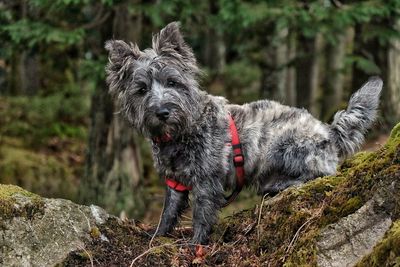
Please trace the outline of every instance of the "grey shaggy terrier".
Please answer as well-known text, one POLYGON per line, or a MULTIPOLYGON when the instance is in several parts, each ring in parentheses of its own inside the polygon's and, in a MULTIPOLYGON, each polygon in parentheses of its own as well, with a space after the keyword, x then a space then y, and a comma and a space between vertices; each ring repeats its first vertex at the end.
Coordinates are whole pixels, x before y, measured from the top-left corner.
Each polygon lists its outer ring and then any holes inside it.
MULTIPOLYGON (((139 131, 152 142, 152 151, 156 168, 162 177, 170 178, 192 188, 193 222, 193 244, 206 244, 213 225, 217 222, 217 213, 226 202, 223 191, 235 188, 236 180, 229 126, 229 114, 234 119, 241 142, 244 157, 245 185, 255 187, 259 194, 263 195, 267 193, 273 195, 290 186, 300 184, 318 177, 334 174, 340 160, 356 152, 364 140, 364 135, 376 118, 379 98, 383 83, 380 78, 372 78, 351 96, 347 109, 337 112, 332 123, 328 125, 318 120, 305 110, 287 106, 268 100, 262 100, 242 105, 230 104, 225 98, 211 95, 201 90, 197 79, 200 72, 192 50, 184 41, 177 22, 169 24, 153 37, 152 47, 141 51, 136 44, 128 44, 120 40, 109 40, 105 46, 109 53, 109 62, 106 68, 108 85, 111 93, 119 100, 121 110, 131 125, 139 131), (168 141, 155 142, 164 136, 168 136, 168 141)), ((157 234, 165 235, 172 231, 182 213, 188 206, 188 191, 181 192, 167 187, 164 208, 157 234)))

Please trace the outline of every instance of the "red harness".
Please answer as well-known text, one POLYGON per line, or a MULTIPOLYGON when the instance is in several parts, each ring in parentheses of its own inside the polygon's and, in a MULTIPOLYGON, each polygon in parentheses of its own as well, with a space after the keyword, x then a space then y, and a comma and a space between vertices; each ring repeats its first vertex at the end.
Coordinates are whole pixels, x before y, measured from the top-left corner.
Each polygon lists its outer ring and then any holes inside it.
MULTIPOLYGON (((242 189, 244 185, 245 181, 244 161, 244 157, 242 152, 242 148, 236 126, 233 119, 231 115, 229 115, 229 125, 231 136, 231 144, 233 151, 233 163, 235 167, 236 175, 236 187, 234 191, 227 197, 225 197, 226 201, 224 207, 231 203, 235 199, 242 189)), ((183 192, 192 190, 192 186, 186 186, 174 180, 165 177, 166 184, 171 188, 177 191, 183 192)), ((161 141, 167 141, 171 140, 169 135, 164 138, 153 140, 158 143, 161 141)))

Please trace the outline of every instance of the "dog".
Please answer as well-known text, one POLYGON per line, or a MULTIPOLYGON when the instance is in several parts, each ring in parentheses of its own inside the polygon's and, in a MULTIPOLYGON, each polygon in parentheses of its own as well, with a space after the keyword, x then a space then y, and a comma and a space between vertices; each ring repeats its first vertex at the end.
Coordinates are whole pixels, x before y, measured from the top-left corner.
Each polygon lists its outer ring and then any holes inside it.
POLYGON ((179 185, 181 190, 168 184, 163 211, 158 229, 157 235, 165 235, 173 230, 181 214, 188 206, 189 189, 191 189, 193 212, 193 244, 207 244, 213 226, 217 221, 217 213, 227 202, 223 191, 238 187, 238 170, 242 168, 242 183, 246 186, 254 186, 259 194, 274 195, 290 186, 300 184, 321 176, 334 174, 340 160, 353 154, 359 149, 364 140, 364 135, 376 118, 380 94, 383 84, 382 80, 377 77, 370 78, 358 91, 351 96, 347 109, 336 113, 332 123, 328 125, 316 119, 304 109, 286 106, 274 101, 262 100, 241 105, 230 104, 225 98, 211 95, 201 90, 198 81, 200 73, 193 51, 184 40, 178 22, 172 22, 152 37, 152 47, 141 51, 136 44, 128 44, 121 40, 108 40, 104 46, 109 53, 109 62, 106 67, 106 78, 110 93, 118 100, 121 111, 132 126, 149 139, 156 168, 162 177, 179 185), (232 143, 234 134, 240 141, 240 145, 232 143), (237 156, 241 156, 239 164, 232 159, 237 156), (238 134, 231 131, 232 124, 238 134))

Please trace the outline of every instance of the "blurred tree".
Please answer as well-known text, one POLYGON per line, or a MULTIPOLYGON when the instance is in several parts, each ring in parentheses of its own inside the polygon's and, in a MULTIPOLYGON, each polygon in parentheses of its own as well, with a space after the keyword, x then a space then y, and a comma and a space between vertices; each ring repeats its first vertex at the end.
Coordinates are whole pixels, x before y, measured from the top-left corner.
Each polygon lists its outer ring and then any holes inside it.
MULTIPOLYGON (((388 43, 389 46, 387 52, 387 83, 386 90, 385 99, 388 103, 385 105, 386 109, 387 120, 389 121, 389 124, 395 124, 399 120, 400 116, 400 39, 396 39, 392 38, 388 43)), ((400 32, 400 16, 393 19, 393 25, 394 29, 400 32)))
POLYGON ((43 94, 48 87, 57 87, 57 84, 76 83, 83 78, 81 86, 91 82, 96 88, 93 96, 90 117, 91 119, 85 175, 81 180, 80 197, 82 202, 98 204, 115 213, 124 210, 137 216, 143 211, 144 199, 140 194, 141 160, 132 130, 120 116, 114 114, 114 104, 110 98, 104 80, 105 52, 103 46, 106 39, 119 38, 127 40, 138 40, 141 33, 141 14, 138 10, 139 1, 120 1, 106 0, 98 1, 76 0, 20 0, 0 3, 0 19, 3 23, 0 29, 0 34, 6 42, 6 51, 1 55, 9 61, 10 69, 8 83, 8 92, 12 94, 33 94, 37 92, 41 82, 43 94))
MULTIPOLYGON (((91 117, 91 123, 86 164, 86 171, 81 183, 80 194, 82 203, 95 203, 114 213, 125 212, 137 218, 143 215, 145 204, 145 200, 142 190, 140 179, 142 172, 141 162, 138 145, 132 129, 115 108, 118 106, 111 98, 104 80, 104 75, 101 75, 92 99, 91 117)), ((102 27, 101 33, 95 45, 99 45, 99 54, 94 56, 100 59, 103 53, 102 48, 106 40, 112 38, 138 42, 140 40, 142 16, 135 8, 139 1, 124 1, 114 4, 112 14, 102 27)))
POLYGON ((214 74, 220 75, 223 73, 226 62, 226 47, 224 39, 224 32, 222 28, 218 24, 216 17, 219 11, 219 5, 218 1, 209 0, 208 3, 209 7, 208 8, 209 10, 207 16, 209 16, 209 20, 207 20, 207 27, 205 35, 204 64, 212 70, 214 74))

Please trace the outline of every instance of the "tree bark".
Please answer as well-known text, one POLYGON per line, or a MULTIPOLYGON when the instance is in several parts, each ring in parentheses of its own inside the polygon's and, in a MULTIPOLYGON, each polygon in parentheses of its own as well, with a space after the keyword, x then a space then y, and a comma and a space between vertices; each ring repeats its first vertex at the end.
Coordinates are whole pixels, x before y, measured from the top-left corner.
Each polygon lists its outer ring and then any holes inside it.
MULTIPOLYGON (((204 61, 207 67, 211 69, 213 73, 219 75, 223 73, 226 63, 226 47, 224 39, 224 34, 221 27, 216 27, 212 24, 209 24, 206 31, 206 43, 204 53, 204 61)), ((211 15, 217 15, 219 10, 218 1, 209 1, 209 11, 211 15)))
POLYGON ((135 141, 132 129, 130 129, 125 121, 113 113, 114 109, 114 105, 108 93, 106 85, 102 84, 95 92, 92 99, 91 118, 91 123, 85 174, 81 187, 81 198, 84 203, 89 203, 102 206, 107 210, 115 214, 124 211, 131 215, 140 216, 143 210, 144 203, 141 199, 140 192, 139 180, 141 172, 141 164, 140 157, 138 153, 139 149, 135 141))
MULTIPOLYGON (((389 41, 389 47, 387 53, 387 82, 385 98, 385 103, 388 122, 391 126, 400 120, 400 40, 394 38, 389 41)), ((394 28, 400 32, 400 19, 397 19, 394 23, 394 28)))
POLYGON ((296 49, 297 44, 296 33, 292 32, 290 32, 288 38, 288 59, 290 63, 288 66, 287 70, 286 83, 286 103, 291 106, 296 106, 296 99, 297 95, 296 88, 296 69, 293 63, 296 57, 296 49))
POLYGON ((299 56, 296 65, 297 105, 299 107, 308 109, 314 116, 319 117, 319 105, 318 105, 320 74, 320 63, 322 44, 322 39, 320 34, 318 34, 313 38, 311 39, 300 36, 299 42, 303 44, 301 48, 299 46, 298 52, 299 56))
POLYGON ((324 95, 322 109, 322 116, 327 119, 338 109, 339 109, 342 103, 344 94, 344 83, 345 79, 344 70, 344 66, 346 50, 347 42, 349 33, 349 29, 337 37, 337 43, 327 45, 327 62, 326 67, 327 71, 326 76, 326 84, 324 88, 324 95))
POLYGON ((288 105, 287 91, 289 87, 287 83, 288 75, 288 71, 287 67, 290 60, 289 54, 288 28, 287 27, 280 29, 275 29, 278 40, 271 46, 265 48, 265 59, 262 63, 262 78, 260 94, 262 98, 269 98, 280 102, 288 105))
POLYGON ((312 59, 311 63, 310 78, 310 87, 309 106, 309 110, 311 114, 318 118, 320 117, 320 106, 319 102, 320 92, 320 73, 321 57, 323 46, 323 41, 322 36, 319 32, 315 37, 313 44, 312 59))
MULTIPOLYGON (((91 118, 91 123, 86 164, 86 171, 81 188, 81 200, 85 203, 91 203, 103 206, 107 210, 115 214, 117 214, 123 211, 133 216, 139 217, 143 215, 145 200, 143 197, 140 181, 142 170, 142 166, 139 151, 139 147, 135 140, 133 131, 128 124, 114 108, 117 106, 110 97, 106 84, 103 81, 96 90, 92 99, 91 118)), ((101 46, 106 39, 113 38, 123 39, 127 41, 138 41, 139 32, 137 27, 131 25, 141 25, 133 22, 139 18, 130 16, 128 8, 128 1, 116 7, 112 23, 112 33, 105 33, 101 46)))
POLYGON ((289 60, 288 54, 289 50, 288 41, 288 34, 289 32, 287 27, 284 28, 277 31, 277 36, 279 40, 279 44, 276 48, 276 61, 277 65, 276 76, 276 86, 274 98, 281 101, 286 104, 288 103, 286 94, 287 82, 287 73, 288 75, 287 67, 287 63, 289 60))

